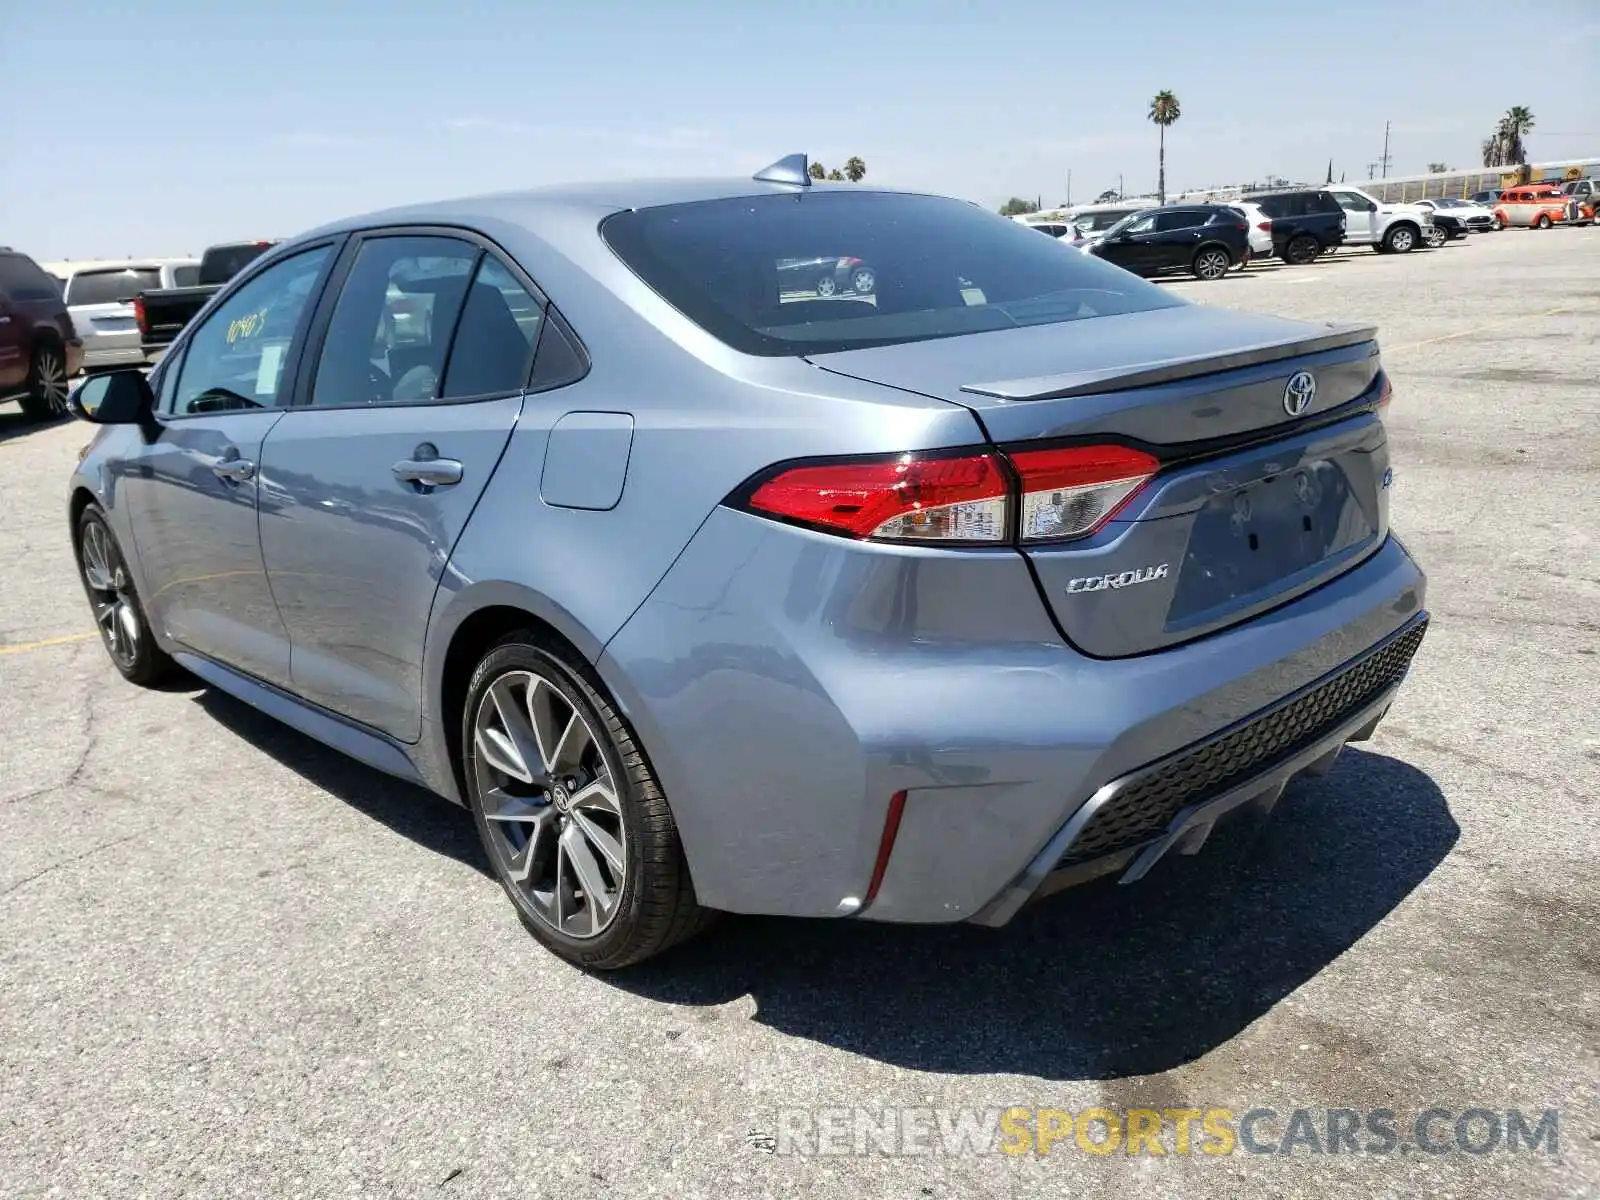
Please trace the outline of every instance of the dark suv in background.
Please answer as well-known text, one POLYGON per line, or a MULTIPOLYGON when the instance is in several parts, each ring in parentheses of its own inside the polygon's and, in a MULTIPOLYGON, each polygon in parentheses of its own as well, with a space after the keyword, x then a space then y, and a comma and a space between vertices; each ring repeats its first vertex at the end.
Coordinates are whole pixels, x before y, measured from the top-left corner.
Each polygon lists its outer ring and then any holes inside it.
POLYGON ((1272 218, 1273 252, 1285 262, 1300 265, 1313 261, 1318 255, 1337 248, 1345 240, 1345 212, 1331 192, 1324 190, 1300 190, 1287 192, 1245 195, 1241 198, 1257 205, 1272 218))
POLYGON ((83 346, 69 315, 58 283, 27 256, 0 246, 0 401, 17 399, 24 413, 38 420, 66 415, 67 380, 82 368, 83 346))
POLYGON ((1102 239, 1091 246, 1087 252, 1140 275, 1152 275, 1165 270, 1187 270, 1202 280, 1213 281, 1223 278, 1233 266, 1249 261, 1248 220, 1237 210, 1223 205, 1201 204, 1148 209, 1132 213, 1110 228, 1102 239))

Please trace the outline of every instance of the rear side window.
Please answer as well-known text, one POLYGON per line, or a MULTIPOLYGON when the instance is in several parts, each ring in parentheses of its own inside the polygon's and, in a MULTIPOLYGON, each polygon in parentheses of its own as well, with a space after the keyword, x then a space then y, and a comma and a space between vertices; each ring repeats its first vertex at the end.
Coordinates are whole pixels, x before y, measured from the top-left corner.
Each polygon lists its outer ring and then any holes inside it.
POLYGON ((1195 210, 1175 210, 1177 211, 1159 213, 1156 225, 1157 231, 1168 231, 1191 228, 1205 223, 1210 215, 1206 212, 1195 210))
POLYGON ((825 353, 1176 306, 1184 302, 1094 256, 1066 253, 1026 227, 958 200, 871 192, 827 191, 761 195, 648 208, 616 214, 603 223, 601 235, 630 268, 681 312, 724 343, 746 354, 773 356, 825 353))
POLYGON ((195 286, 199 285, 199 265, 185 265, 172 268, 173 286, 178 288, 195 286))
POLYGON ((160 288, 160 273, 158 268, 134 268, 80 271, 72 276, 68 284, 66 300, 69 306, 95 305, 128 302, 143 291, 160 288))
POLYGON ((0 292, 15 303, 60 300, 60 292, 57 283, 30 259, 20 255, 0 254, 0 292))

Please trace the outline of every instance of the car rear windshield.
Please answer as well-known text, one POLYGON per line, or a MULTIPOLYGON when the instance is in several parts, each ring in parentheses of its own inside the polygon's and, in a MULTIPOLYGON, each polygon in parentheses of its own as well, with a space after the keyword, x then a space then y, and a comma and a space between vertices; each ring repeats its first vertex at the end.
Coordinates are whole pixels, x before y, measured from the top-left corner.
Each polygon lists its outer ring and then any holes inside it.
POLYGON ((676 308, 721 341, 746 354, 766 356, 805 355, 911 342, 1021 326, 1056 323, 1177 306, 1185 302, 1112 265, 1059 244, 1022 225, 954 199, 887 193, 824 191, 695 202, 622 212, 604 221, 601 235, 626 264, 676 308))
POLYGON ((204 252, 199 269, 199 283, 205 285, 225 283, 269 248, 268 242, 211 247, 204 252))
POLYGON ((158 289, 161 285, 159 268, 112 269, 83 271, 74 274, 69 281, 65 300, 72 306, 104 304, 130 301, 142 291, 158 289))

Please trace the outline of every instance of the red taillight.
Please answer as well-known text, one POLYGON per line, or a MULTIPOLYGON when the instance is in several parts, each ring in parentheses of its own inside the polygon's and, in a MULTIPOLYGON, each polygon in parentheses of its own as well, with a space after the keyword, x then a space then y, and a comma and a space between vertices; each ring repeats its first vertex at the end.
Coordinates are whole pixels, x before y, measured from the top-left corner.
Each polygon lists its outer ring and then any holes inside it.
POLYGON ((1010 487, 1002 467, 991 453, 952 457, 925 457, 909 454, 863 462, 794 466, 761 483, 749 498, 749 507, 762 513, 857 537, 904 541, 999 542, 1006 538, 1010 487))
POLYGON ((141 333, 148 333, 147 321, 144 302, 141 296, 135 296, 133 302, 134 318, 137 326, 141 333))
POLYGON ((1381 414, 1385 412, 1392 401, 1393 389, 1389 378, 1386 374, 1382 376, 1379 396, 1376 407, 1377 411, 1381 414))
POLYGON ((1008 456, 1021 481, 1021 514, 1019 534, 1023 542, 1079 537, 1094 532, 1112 518, 1159 469, 1159 461, 1150 454, 1124 447, 1104 445, 1014 452, 1008 456))
POLYGON ((1259 231, 1266 232, 1270 232, 1272 228, 1272 224, 1271 220, 1263 220, 1265 221, 1258 222, 1256 227, 1259 231))
POLYGON ((909 454, 850 463, 798 465, 783 470, 758 485, 744 503, 755 512, 858 538, 914 542, 997 544, 1009 539, 1013 509, 1020 513, 1019 537, 1026 543, 1081 537, 1101 529, 1159 469, 1159 461, 1149 453, 1114 445, 1011 451, 1005 457, 1011 471, 994 452, 944 457, 909 454))

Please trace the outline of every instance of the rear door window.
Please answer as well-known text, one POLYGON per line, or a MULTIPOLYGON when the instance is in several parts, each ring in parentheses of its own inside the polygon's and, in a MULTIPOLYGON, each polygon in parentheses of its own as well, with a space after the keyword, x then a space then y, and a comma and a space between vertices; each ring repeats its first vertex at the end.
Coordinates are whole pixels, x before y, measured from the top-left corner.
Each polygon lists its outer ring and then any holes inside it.
POLYGON ((1197 210, 1178 210, 1157 214, 1156 229, 1163 232, 1192 228, 1204 224, 1210 214, 1197 210))
POLYGON ((543 305, 521 286, 501 263, 487 254, 482 260, 463 307, 450 352, 442 395, 447 398, 500 394, 516 391, 526 387, 543 317, 543 305))
POLYGON ((158 268, 144 268, 114 269, 79 271, 69 279, 66 301, 70 307, 129 302, 142 291, 159 289, 160 285, 160 272, 158 268))
POLYGON ((438 398, 449 346, 480 256, 478 246, 452 238, 429 236, 381 236, 363 240, 343 286, 329 322, 309 401, 321 407, 429 401, 438 398))

